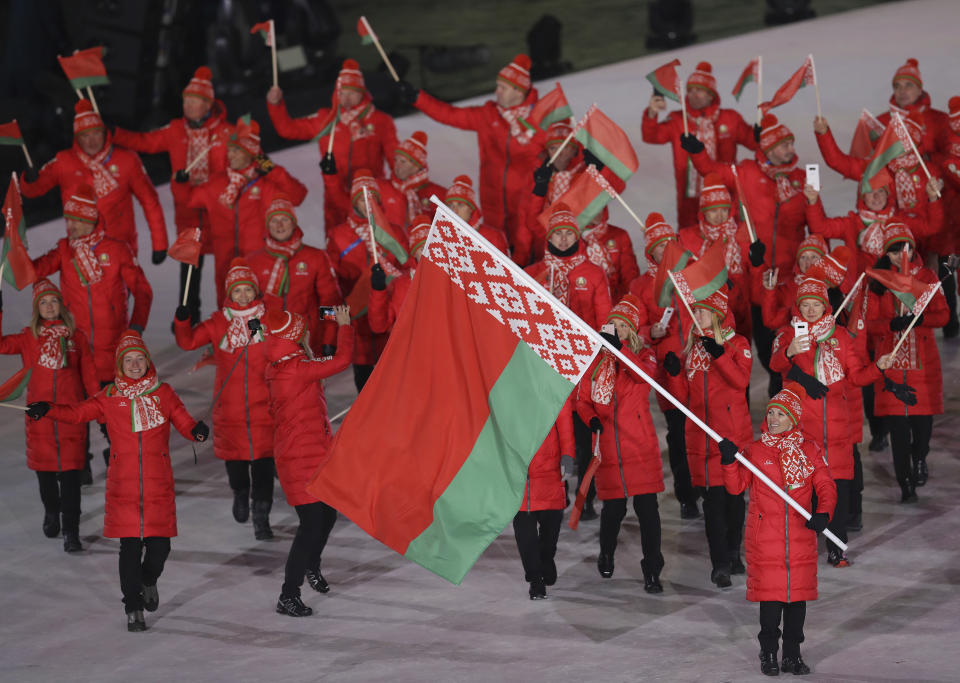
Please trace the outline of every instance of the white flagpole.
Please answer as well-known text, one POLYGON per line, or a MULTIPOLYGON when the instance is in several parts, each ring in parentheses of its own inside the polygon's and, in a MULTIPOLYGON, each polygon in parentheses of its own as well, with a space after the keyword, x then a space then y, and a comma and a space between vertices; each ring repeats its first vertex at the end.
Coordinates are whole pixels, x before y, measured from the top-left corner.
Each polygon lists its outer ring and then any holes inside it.
POLYGON ((684 81, 680 80, 680 100, 682 116, 683 126, 684 135, 689 135, 685 101, 685 94, 684 81))
POLYGON ((392 64, 379 41, 379 40, 365 16, 361 16, 360 19, 365 26, 372 40, 395 82, 399 82, 399 77, 392 64))
POLYGON ((758 73, 757 85, 758 89, 757 104, 757 123, 760 124, 762 119, 762 111, 761 107, 762 101, 762 55, 758 55, 757 59, 758 61, 758 65, 757 69, 758 73))
POLYGON ((373 255, 374 265, 379 264, 373 225, 367 188, 363 186, 364 201, 367 215, 368 225, 370 232, 370 245, 373 255))
POLYGON ((92 90, 92 86, 87 86, 86 91, 88 95, 95 112, 99 115, 99 111, 97 103, 92 90))
POLYGON ((547 163, 551 166, 560 153, 573 138, 578 131, 582 129, 589 117, 597 107, 596 103, 593 103, 584 116, 573 128, 571 132, 563 141, 551 157, 547 163))
POLYGON ((816 74, 815 64, 814 59, 811 53, 808 57, 811 63, 811 67, 815 88, 816 99, 817 107, 817 117, 822 119, 821 107, 820 94, 818 80, 816 74))
POLYGON ((275 23, 275 19, 270 19, 270 42, 272 57, 272 64, 273 86, 278 88, 278 72, 277 49, 276 40, 275 23))
POLYGON ((865 271, 863 274, 862 272, 854 285, 837 310, 837 314, 845 309, 848 304, 852 298, 855 294, 860 284, 866 275, 865 271))
MULTIPOLYGON (((909 132, 906 128, 901 116, 900 116, 899 112, 892 113, 901 129, 901 136, 905 137, 909 141, 912 152, 916 155, 921 166, 929 181, 932 177, 924 161, 911 137, 909 132)), ((937 193, 938 199, 941 195, 940 190, 938 188, 937 193)))

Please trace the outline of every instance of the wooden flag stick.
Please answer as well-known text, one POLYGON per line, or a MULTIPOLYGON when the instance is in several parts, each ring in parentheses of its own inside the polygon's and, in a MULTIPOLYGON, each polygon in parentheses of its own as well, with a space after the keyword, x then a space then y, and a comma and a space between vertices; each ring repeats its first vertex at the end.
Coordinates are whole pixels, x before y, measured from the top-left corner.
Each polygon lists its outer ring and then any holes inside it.
POLYGON ((273 86, 278 88, 278 73, 277 50, 276 40, 275 23, 275 19, 270 19, 270 40, 272 63, 273 86))
POLYGON ((186 279, 184 288, 184 292, 181 305, 186 307, 191 279, 193 268, 194 268, 192 264, 188 264, 188 271, 186 279))
POLYGON ((25 157, 27 163, 30 168, 34 167, 32 159, 24 142, 20 144, 21 148, 25 157))
POLYGON ((375 238, 374 233, 374 229, 370 206, 368 192, 366 187, 363 187, 364 200, 370 234, 371 249, 373 254, 374 265, 379 264, 375 238))
POLYGON ((361 16, 361 20, 366 27, 369 34, 381 57, 388 69, 395 82, 399 82, 399 77, 392 64, 379 41, 379 40, 365 16, 361 16))
MULTIPOLYGON (((903 332, 901 337, 889 355, 895 357, 900 348, 916 324, 926 308, 933 299, 935 297, 931 296, 924 305, 919 314, 915 314, 909 325, 903 332)), ((937 284, 942 289, 942 282, 937 284)))
MULTIPOLYGON (((738 200, 743 208, 744 215, 751 244, 757 241, 756 235, 753 229, 751 219, 750 221, 749 212, 744 197, 740 196, 738 191, 738 200)), ((730 167, 733 174, 736 180, 736 186, 739 188, 738 172, 735 164, 731 164, 730 167)))
MULTIPOLYGON (((916 156, 921 166, 929 181, 932 177, 926 165, 906 127, 899 112, 894 112, 894 116, 895 116, 901 129, 902 134, 906 137, 910 144, 911 150, 916 156)), ((941 194, 939 189, 937 189, 937 195, 940 199, 941 194)))
POLYGON ((694 323, 701 336, 704 336, 705 334, 702 328, 694 315, 690 306, 686 301, 679 288, 677 285, 673 272, 667 268, 668 275, 676 290, 679 298, 683 304, 694 323))
POLYGON ((5 268, 6 263, 5 261, 1 263, 0 264, 0 291, 2 291, 3 277, 3 272, 5 268))
POLYGON ((0 402, 0 407, 15 409, 26 412, 29 409, 25 406, 22 406, 4 402, 0 402))
POLYGON ((685 93, 684 84, 682 80, 680 83, 680 101, 682 113, 683 129, 685 136, 689 134, 686 110, 685 99, 685 93))
POLYGON ((812 54, 810 54, 809 57, 811 64, 811 68, 814 82, 816 99, 817 107, 817 117, 822 118, 821 108, 821 104, 819 86, 818 80, 816 74, 815 63, 812 54))
POLYGON ((638 223, 641 228, 645 230, 646 228, 645 224, 633 210, 632 210, 619 193, 615 193, 614 196, 633 219, 638 223))
POLYGON ((328 142, 327 155, 332 154, 332 150, 333 146, 335 133, 339 117, 339 103, 337 109, 335 113, 330 133, 328 137, 328 142))
POLYGON ((762 111, 761 107, 762 101, 762 55, 758 55, 758 65, 757 69, 758 71, 757 86, 758 90, 757 103, 757 124, 760 124, 762 120, 762 111))
POLYGON ((574 126, 572 131, 568 135, 550 158, 547 165, 552 165, 555 160, 568 143, 573 139, 575 135, 585 124, 591 114, 596 107, 596 103, 594 103, 587 111, 582 119, 574 126))
POLYGON ((95 112, 99 115, 100 114, 96 100, 94 96, 93 91, 91 86, 86 86, 86 90, 95 112))
POLYGON ((207 155, 214 145, 216 143, 212 143, 204 148, 187 166, 184 170, 187 174, 202 160, 205 155, 207 155))
POLYGON ((352 406, 352 405, 346 408, 330 418, 330 422, 332 423, 344 417, 348 412, 352 406))
POLYGON ((838 314, 842 311, 846 309, 846 307, 855 294, 860 284, 866 275, 865 271, 864 273, 861 273, 859 277, 835 313, 838 314))

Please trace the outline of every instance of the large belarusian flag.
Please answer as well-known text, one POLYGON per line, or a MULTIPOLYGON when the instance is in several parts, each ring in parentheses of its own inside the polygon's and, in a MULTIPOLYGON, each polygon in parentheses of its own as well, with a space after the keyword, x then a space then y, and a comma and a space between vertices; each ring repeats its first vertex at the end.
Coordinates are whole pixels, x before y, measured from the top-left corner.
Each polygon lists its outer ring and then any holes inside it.
POLYGON ((625 183, 635 173, 639 165, 635 151, 626 133, 593 104, 576 128, 575 138, 625 183))
POLYGON ((377 366, 337 433, 328 458, 307 488, 386 545, 453 583, 459 583, 478 557, 512 520, 522 501, 529 463, 601 345, 598 335, 443 205, 439 205, 408 296, 377 366))
POLYGON ((861 193, 873 191, 892 182, 892 177, 885 167, 896 158, 912 150, 908 132, 898 114, 894 114, 877 143, 862 176, 860 188, 861 193))
POLYGON ((546 131, 551 124, 572 117, 573 113, 559 82, 557 82, 555 88, 536 101, 528 117, 520 119, 521 123, 525 123, 528 128, 534 128, 546 131))
POLYGON ((19 146, 24 144, 23 137, 16 119, 6 123, 0 124, 0 145, 10 145, 19 146))
POLYGON ((917 279, 910 275, 892 270, 867 268, 865 273, 883 285, 914 315, 920 315, 930 300, 941 286, 941 282, 927 283, 917 279))
POLYGON ((784 104, 792 99, 799 89, 808 85, 815 84, 815 74, 812 54, 808 56, 804 63, 776 92, 771 100, 763 103, 759 106, 763 115, 766 115, 770 109, 784 104))
POLYGON ((759 79, 760 59, 759 56, 752 59, 745 68, 734 87, 732 93, 738 102, 746 86, 751 82, 757 82, 759 79))
POLYGON ((75 52, 71 57, 58 57, 59 62, 73 89, 79 90, 87 87, 105 85, 109 84, 106 69, 102 60, 103 47, 99 46, 75 52))
MULTIPOLYGON (((619 183, 619 179, 611 173, 612 178, 605 177, 606 169, 598 172, 595 166, 589 164, 583 172, 577 174, 574 178, 566 192, 559 197, 554 202, 564 202, 574 215, 581 230, 591 223, 607 204, 622 188, 614 187, 614 182, 619 183)), ((551 212, 551 206, 547 206, 538 216, 538 220, 546 232, 551 212)))
POLYGON ((851 142, 849 154, 857 158, 868 159, 872 156, 875 144, 884 131, 884 126, 867 110, 863 109, 858 120, 851 142))
POLYGON ((681 94, 681 85, 677 69, 680 64, 679 58, 659 67, 646 75, 646 79, 651 83, 656 93, 664 97, 680 102, 681 94))
POLYGON ((716 241, 695 261, 674 274, 677 293, 689 304, 705 299, 718 290, 727 282, 728 278, 725 260, 726 239, 716 241))
POLYGON ((670 239, 666 244, 661 261, 658 267, 654 283, 654 296, 659 307, 664 308, 671 305, 671 300, 675 289, 668 273, 673 273, 674 275, 686 267, 692 257, 692 253, 682 247, 676 239, 670 239))
POLYGON ((31 259, 28 254, 26 242, 26 227, 22 210, 22 203, 15 173, 13 173, 2 208, 5 222, 4 242, 0 259, 3 264, 3 279, 19 290, 33 283, 36 279, 36 273, 31 259))

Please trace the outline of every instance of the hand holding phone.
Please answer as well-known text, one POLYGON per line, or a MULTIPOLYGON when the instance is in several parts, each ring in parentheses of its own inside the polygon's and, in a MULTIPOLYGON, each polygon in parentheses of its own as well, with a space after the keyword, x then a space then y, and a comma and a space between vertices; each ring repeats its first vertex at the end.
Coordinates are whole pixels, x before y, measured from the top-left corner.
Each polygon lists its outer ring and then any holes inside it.
POLYGON ((806 164, 806 184, 810 185, 815 190, 818 192, 821 190, 819 168, 819 164, 806 164))

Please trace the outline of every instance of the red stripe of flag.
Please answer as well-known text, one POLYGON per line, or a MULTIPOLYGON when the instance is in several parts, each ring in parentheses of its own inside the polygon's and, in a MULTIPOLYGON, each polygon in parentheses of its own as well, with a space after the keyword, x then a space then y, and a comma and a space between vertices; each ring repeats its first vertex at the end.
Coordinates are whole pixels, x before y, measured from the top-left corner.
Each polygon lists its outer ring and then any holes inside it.
POLYGON ((2 209, 5 221, 5 236, 2 253, 2 261, 4 265, 3 278, 19 291, 36 281, 36 275, 33 264, 28 254, 26 244, 26 226, 23 217, 21 199, 15 172, 12 176, 2 209))
POLYGON ((680 66, 680 59, 676 59, 659 67, 652 72, 646 75, 646 79, 651 83, 655 91, 662 96, 666 97, 675 101, 680 102, 680 81, 677 71, 677 67, 680 66))
POLYGON ((250 30, 251 35, 259 32, 268 47, 272 45, 272 20, 267 20, 267 21, 256 23, 250 30))
POLYGON ((75 52, 72 56, 64 57, 58 56, 58 60, 72 87, 79 90, 85 87, 110 84, 102 58, 103 46, 98 46, 75 52))
POLYGON ((780 106, 791 100, 799 89, 815 82, 814 77, 812 55, 809 55, 803 64, 776 92, 771 100, 760 105, 761 110, 764 116, 768 113, 770 109, 780 106))
POLYGON ((744 89, 748 83, 758 81, 759 77, 759 58, 755 56, 748 64, 740 76, 733 89, 732 93, 738 102, 744 89))
POLYGON ((18 123, 14 118, 11 122, 0 124, 0 145, 16 145, 18 146, 23 144, 23 137, 19 127, 18 123))

